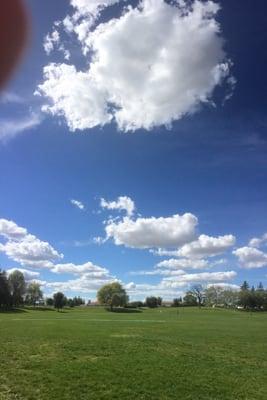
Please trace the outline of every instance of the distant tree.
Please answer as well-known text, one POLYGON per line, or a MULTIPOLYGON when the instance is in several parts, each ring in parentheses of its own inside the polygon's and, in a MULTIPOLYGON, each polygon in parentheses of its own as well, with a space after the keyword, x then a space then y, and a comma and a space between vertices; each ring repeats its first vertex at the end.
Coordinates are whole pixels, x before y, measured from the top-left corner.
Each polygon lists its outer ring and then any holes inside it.
POLYGON ((47 298, 46 301, 46 305, 49 306, 53 306, 54 304, 54 299, 52 298, 47 298))
POLYGON ((72 298, 68 298, 67 301, 67 306, 70 307, 74 307, 75 305, 74 304, 74 300, 72 298))
POLYGON ((186 294, 183 299, 183 305, 188 306, 197 306, 197 300, 195 296, 190 292, 192 291, 188 291, 187 293, 186 291, 186 294))
POLYGON ((182 299, 181 297, 179 298, 174 298, 171 306, 174 307, 178 307, 182 305, 182 299))
POLYGON ((62 292, 58 292, 53 295, 54 302, 54 306, 58 311, 63 308, 66 304, 67 300, 65 296, 62 292))
POLYGON ((26 289, 26 285, 23 273, 18 270, 16 270, 10 274, 8 278, 8 281, 11 295, 12 303, 13 305, 17 306, 23 303, 23 296, 25 293, 26 289))
POLYGON ((37 282, 31 282, 28 286, 26 292, 26 301, 27 303, 35 306, 37 302, 41 300, 43 297, 43 292, 42 292, 40 284, 37 282))
POLYGON ((239 297, 239 292, 236 290, 228 289, 226 289, 222 291, 220 295, 220 303, 221 303, 226 307, 234 307, 238 305, 239 297))
POLYGON ((147 297, 145 301, 146 306, 150 308, 154 308, 158 307, 159 303, 158 305, 158 298, 153 296, 149 296, 151 297, 147 297))
POLYGON ((162 297, 157 297, 157 302, 158 306, 161 306, 162 304, 162 297))
POLYGON ((245 309, 249 309, 251 306, 251 293, 249 289, 249 285, 247 281, 244 281, 240 288, 239 295, 239 304, 245 309))
POLYGON ((265 297, 267 296, 267 292, 265 291, 262 283, 260 282, 255 292, 255 295, 257 307, 259 310, 264 309, 265 297))
POLYGON ((242 292, 243 291, 249 290, 249 285, 247 281, 245 280, 241 286, 240 288, 242 292))
POLYGON ((199 307, 201 307, 202 304, 204 299, 204 290, 202 285, 200 284, 196 284, 191 287, 190 293, 196 300, 199 307))
POLYGON ((85 304, 85 302, 80 296, 76 297, 76 296, 72 299, 73 301, 73 306, 79 306, 85 304))
POLYGON ((221 287, 217 286, 211 286, 204 290, 205 305, 210 306, 216 305, 220 303, 221 303, 221 297, 223 290, 221 287))
POLYGON ((7 308, 10 304, 11 297, 6 272, 0 269, 0 308, 3 307, 7 308))
POLYGON ((127 304, 128 300, 128 297, 126 291, 119 282, 112 282, 114 283, 107 284, 103 286, 98 290, 97 294, 97 298, 100 304, 102 304, 110 306, 111 311, 114 307, 123 306, 123 307, 127 304))
POLYGON ((131 301, 133 302, 129 302, 127 305, 127 307, 132 308, 140 308, 144 306, 143 302, 141 301, 131 301))

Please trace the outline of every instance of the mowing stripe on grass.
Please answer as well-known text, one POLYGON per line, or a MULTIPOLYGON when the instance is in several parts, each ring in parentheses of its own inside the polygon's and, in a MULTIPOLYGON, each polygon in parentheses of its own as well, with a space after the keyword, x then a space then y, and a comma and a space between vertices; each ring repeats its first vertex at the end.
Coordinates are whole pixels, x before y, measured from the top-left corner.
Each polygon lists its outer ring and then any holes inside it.
MULTIPOLYGON (((70 322, 77 321, 97 322, 140 322, 144 323, 148 322, 155 323, 164 323, 167 321, 163 320, 137 320, 139 319, 131 320, 109 319, 91 319, 79 318, 81 319, 75 318, 73 319, 65 318, 24 318, 26 319, 21 318, 17 318, 15 319, 11 319, 11 321, 72 321, 70 322)), ((5 320, 0 320, 0 321, 4 321, 5 320)))

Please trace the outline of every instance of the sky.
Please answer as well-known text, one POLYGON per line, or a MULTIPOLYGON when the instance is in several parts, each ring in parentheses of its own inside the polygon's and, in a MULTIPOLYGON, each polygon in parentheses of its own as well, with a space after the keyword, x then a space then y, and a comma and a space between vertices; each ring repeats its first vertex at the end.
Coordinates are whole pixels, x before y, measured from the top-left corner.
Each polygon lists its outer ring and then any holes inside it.
POLYGON ((104 284, 115 281, 123 284, 132 300, 154 295, 170 300, 183 295, 193 284, 216 285, 236 290, 245 279, 255 286, 261 281, 267 288, 267 193, 266 74, 267 48, 267 6, 265 0, 234 2, 229 0, 211 1, 181 1, 145 0, 141 1, 97 0, 46 1, 26 0, 26 4, 31 22, 31 36, 23 61, 0 97, 0 267, 10 272, 17 268, 23 271, 27 280, 39 281, 46 296, 60 290, 68 296, 79 295, 86 299, 95 299, 97 290, 104 284))

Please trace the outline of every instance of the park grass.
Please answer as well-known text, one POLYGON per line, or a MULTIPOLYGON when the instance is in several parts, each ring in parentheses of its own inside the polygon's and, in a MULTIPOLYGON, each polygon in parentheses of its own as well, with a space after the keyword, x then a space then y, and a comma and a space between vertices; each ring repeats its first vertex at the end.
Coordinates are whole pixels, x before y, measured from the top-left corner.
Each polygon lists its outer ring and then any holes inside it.
POLYGON ((267 400, 267 313, 250 313, 230 310, 185 308, 181 309, 164 308, 139 312, 123 313, 111 313, 102 308, 85 307, 68 310, 64 312, 31 310, 0 313, 0 400, 86 400, 118 399, 136 400, 267 400))

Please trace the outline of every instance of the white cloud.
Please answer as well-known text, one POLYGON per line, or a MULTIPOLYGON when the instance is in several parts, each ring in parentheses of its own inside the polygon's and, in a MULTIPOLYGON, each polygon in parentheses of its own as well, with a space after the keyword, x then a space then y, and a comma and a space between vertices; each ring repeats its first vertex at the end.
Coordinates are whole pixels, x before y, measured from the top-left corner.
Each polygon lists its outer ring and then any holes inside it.
POLYGON ((26 131, 37 126, 41 123, 41 119, 40 115, 35 113, 31 113, 30 115, 16 120, 14 119, 1 119, 0 122, 0 142, 4 143, 14 138, 25 131, 26 131))
POLYGON ((60 35, 58 31, 56 30, 54 30, 51 34, 47 34, 45 37, 43 45, 45 51, 48 56, 54 49, 55 45, 57 45, 60 41, 60 35))
POLYGON ((235 237, 232 235, 228 235, 213 237, 202 234, 197 240, 190 243, 186 244, 177 251, 176 255, 182 257, 186 257, 191 259, 195 258, 212 257, 223 253, 235 244, 235 237))
MULTIPOLYGON (((223 48, 223 40, 218 23, 215 18, 220 6, 212 1, 195 1, 189 5, 182 1, 173 4, 160 0, 142 0, 136 8, 126 7, 120 17, 114 18, 91 29, 102 9, 116 1, 97 1, 73 0, 71 4, 77 9, 73 16, 68 16, 62 21, 66 32, 75 32, 85 55, 89 52, 87 60, 90 68, 78 72, 74 65, 60 64, 49 64, 44 69, 44 82, 38 88, 38 92, 52 102, 42 109, 54 115, 63 116, 72 131, 102 126, 114 119, 120 130, 133 131, 140 128, 149 129, 161 125, 169 126, 172 122, 197 111, 200 105, 206 103, 213 104, 212 95, 215 88, 226 80, 230 83, 230 71, 231 63, 227 58, 223 48)), ((53 40, 48 36, 47 51, 51 51, 53 40)))
POLYGON ((0 243, 0 251, 4 252, 8 257, 24 266, 28 266, 34 268, 51 268, 53 261, 63 257, 47 242, 42 241, 33 235, 29 234, 25 228, 19 226, 12 221, 1 219, 0 222, 0 235, 7 239, 6 243, 0 243))
POLYGON ((23 239, 27 234, 27 230, 24 228, 19 226, 14 222, 10 220, 2 219, 0 219, 0 235, 9 240, 16 240, 23 239))
POLYGON ((73 199, 70 200, 70 201, 72 205, 73 205, 80 209, 80 210, 84 210, 85 208, 84 204, 80 201, 73 199))
MULTIPOLYGON (((127 292, 131 295, 132 298, 141 298, 143 299, 147 296, 153 295, 156 296, 162 296, 165 300, 168 299, 170 300, 176 297, 184 296, 186 290, 189 289, 191 284, 198 282, 208 286, 212 283, 214 285, 219 285, 222 287, 236 289, 238 286, 230 284, 223 282, 226 280, 230 280, 236 277, 236 272, 232 271, 224 271, 226 272, 221 272, 190 274, 182 274, 165 277, 157 284, 149 284, 145 283, 137 284, 131 282, 127 288, 127 292)), ((175 271, 169 271, 170 273, 175 271)))
POLYGON ((175 269, 178 268, 182 268, 187 269, 185 268, 194 269, 204 269, 209 267, 209 265, 208 261, 200 259, 192 259, 194 260, 188 259, 175 259, 171 258, 173 259, 164 260, 158 263, 157 267, 171 268, 175 269))
POLYGON ((155 269, 150 271, 148 270, 132 271, 131 270, 130 275, 139 276, 154 276, 159 275, 170 276, 174 276, 186 274, 184 270, 172 269, 174 270, 162 269, 155 269))
POLYGON ((256 247, 256 248, 261 246, 266 243, 267 243, 267 233, 265 233, 259 238, 255 238, 257 237, 252 238, 249 242, 249 247, 256 247))
POLYGON ((102 197, 100 201, 100 205, 103 209, 104 208, 111 210, 122 210, 126 211, 127 214, 130 218, 133 214, 135 209, 135 205, 133 200, 130 198, 126 196, 119 196, 117 200, 115 201, 107 201, 103 198, 102 197))
POLYGON ((113 238, 116 245, 124 245, 128 247, 140 248, 163 247, 171 247, 180 246, 195 239, 195 229, 199 219, 192 214, 186 213, 182 215, 177 214, 170 217, 161 217, 157 218, 153 217, 147 218, 138 218, 135 220, 125 217, 122 221, 116 222, 112 220, 108 222, 105 228, 107 236, 107 238, 113 238))
POLYGON ((238 258, 241 265, 242 267, 250 269, 255 268, 259 268, 267 266, 267 254, 260 250, 252 247, 244 246, 246 247, 239 248, 233 251, 233 254, 238 258))
POLYGON ((207 285, 208 288, 213 287, 222 288, 220 289, 227 290, 237 290, 237 292, 240 288, 241 287, 235 284, 233 284, 221 282, 222 283, 212 283, 207 285))
POLYGON ((107 278, 98 277, 94 277, 89 273, 85 273, 78 278, 70 280, 58 282, 50 282, 46 284, 46 288, 51 288, 55 291, 67 291, 79 293, 89 293, 97 291, 100 287, 107 283, 117 281, 116 279, 111 277, 107 278))
POLYGON ((110 279, 111 277, 108 270, 105 268, 96 265, 89 261, 88 262, 78 265, 71 263, 57 264, 53 266, 52 271, 52 272, 57 273, 70 273, 76 275, 82 275, 86 274, 87 277, 91 276, 93 278, 106 279, 110 279))
POLYGON ((92 128, 98 125, 102 126, 111 121, 112 117, 108 111, 108 106, 106 103, 104 95, 97 87, 95 83, 91 81, 87 73, 81 72, 77 72, 75 66, 63 64, 49 64, 44 69, 45 82, 39 86, 39 93, 51 98, 52 100, 52 105, 47 105, 43 107, 43 111, 48 111, 53 115, 64 115, 70 130, 92 128))
POLYGON ((23 273, 25 280, 27 281, 31 280, 40 276, 40 273, 35 271, 27 270, 29 269, 17 268, 11 268, 6 271, 8 275, 12 273, 17 270, 23 273))
POLYGON ((172 277, 167 277, 162 280, 163 284, 168 286, 169 285, 172 287, 179 287, 181 286, 189 283, 202 282, 206 283, 211 282, 222 281, 235 278, 236 276, 236 272, 234 271, 226 271, 222 272, 204 272, 193 274, 186 274, 179 276, 176 280, 172 277))

